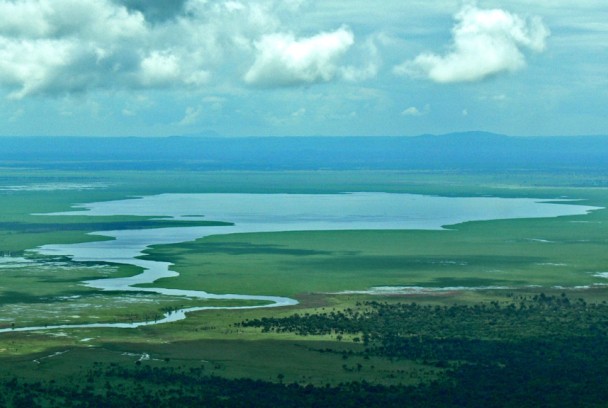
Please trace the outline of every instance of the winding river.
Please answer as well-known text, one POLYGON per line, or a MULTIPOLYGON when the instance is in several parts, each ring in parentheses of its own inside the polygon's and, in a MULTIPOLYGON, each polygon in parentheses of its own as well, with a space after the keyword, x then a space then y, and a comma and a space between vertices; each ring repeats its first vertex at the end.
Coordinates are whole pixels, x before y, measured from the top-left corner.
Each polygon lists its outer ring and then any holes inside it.
POLYGON ((93 232, 92 235, 113 238, 108 240, 74 244, 49 244, 36 249, 40 254, 52 256, 67 256, 75 261, 113 263, 131 265, 141 268, 141 273, 131 277, 90 280, 83 283, 87 286, 104 291, 148 292, 192 298, 218 300, 247 300, 265 302, 259 305, 226 307, 214 306, 187 308, 168 313, 158 320, 129 323, 98 323, 10 328, 0 332, 99 327, 134 328, 146 325, 165 323, 184 319, 189 312, 211 309, 241 309, 297 305, 297 300, 283 297, 236 294, 213 294, 198 290, 169 289, 157 287, 141 287, 137 285, 151 284, 159 279, 177 276, 171 269, 172 263, 142 259, 145 250, 152 246, 186 242, 213 235, 261 232, 341 230, 392 230, 415 229, 437 230, 463 222, 501 219, 554 217, 585 214, 600 208, 582 205, 568 200, 547 201, 525 198, 471 197, 447 197, 384 193, 348 193, 344 194, 165 194, 120 200, 76 205, 74 211, 44 215, 57 217, 73 215, 98 216, 142 216, 181 220, 209 220, 230 222, 234 225, 202 227, 183 227, 93 232))

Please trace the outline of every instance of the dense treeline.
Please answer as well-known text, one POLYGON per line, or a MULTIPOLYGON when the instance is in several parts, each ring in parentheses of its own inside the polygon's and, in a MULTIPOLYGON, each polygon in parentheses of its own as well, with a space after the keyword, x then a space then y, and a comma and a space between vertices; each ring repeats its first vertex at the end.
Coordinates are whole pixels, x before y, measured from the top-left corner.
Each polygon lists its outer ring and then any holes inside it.
POLYGON ((587 303, 582 299, 572 300, 565 295, 549 296, 542 294, 529 297, 518 297, 502 303, 494 302, 470 305, 434 306, 405 303, 365 302, 355 308, 312 315, 295 315, 284 318, 266 318, 243 322, 242 326, 261 327, 263 331, 292 332, 302 335, 333 334, 340 340, 344 334, 367 345, 363 354, 419 361, 447 369, 445 377, 429 385, 422 385, 417 388, 421 402, 451 406, 603 406, 608 398, 608 309, 607 303, 587 303))
POLYGON ((328 333, 358 342, 365 346, 318 349, 319 353, 341 353, 346 360, 353 354, 395 360, 408 360, 440 368, 443 374, 430 381, 416 385, 379 385, 360 381, 331 386, 281 383, 244 379, 227 379, 208 374, 203 367, 179 367, 138 362, 134 365, 100 362, 85 368, 79 377, 34 382, 10 377, 0 382, 0 406, 15 407, 164 407, 187 406, 222 407, 475 407, 602 407, 608 399, 608 305, 604 303, 588 303, 581 299, 573 300, 565 296, 548 296, 542 294, 531 297, 512 297, 507 301, 468 305, 434 306, 406 303, 366 302, 347 310, 241 322, 241 326, 260 327, 265 331, 287 331, 304 335, 328 333))
POLYGON ((203 368, 177 369, 172 367, 126 366, 111 364, 98 364, 79 378, 70 382, 52 381, 27 382, 14 378, 0 382, 0 406, 33 408, 40 407, 177 407, 384 407, 540 407, 604 406, 608 396, 605 377, 608 373, 605 338, 579 338, 575 343, 559 342, 551 346, 551 342, 522 344, 514 359, 506 364, 496 363, 462 364, 450 371, 445 379, 417 386, 386 386, 355 382, 334 386, 316 387, 309 385, 275 383, 245 379, 232 380, 206 375, 203 368), (525 352, 538 350, 527 356, 525 352), (576 351, 569 351, 573 345, 576 351))
POLYGON ((567 366, 571 361, 566 358, 560 371, 553 371, 553 367, 545 368, 544 372, 519 366, 514 369, 500 369, 495 366, 463 366, 448 379, 418 386, 385 386, 356 382, 330 387, 319 387, 273 383, 246 379, 232 380, 206 375, 201 371, 191 369, 187 371, 170 368, 126 367, 100 365, 92 369, 77 383, 62 384, 55 382, 24 382, 14 378, 0 383, 0 405, 8 407, 103 407, 242 407, 410 407, 540 407, 605 406, 607 394, 604 377, 605 371, 581 372, 577 366, 567 366))
POLYGON ((427 337, 439 339, 448 338, 493 339, 516 339, 542 336, 567 337, 571 335, 592 334, 608 335, 608 303, 588 303, 581 298, 572 300, 564 294, 560 296, 548 296, 542 293, 534 296, 514 298, 505 302, 496 301, 469 305, 436 306, 411 303, 366 302, 357 304, 355 308, 316 314, 296 314, 283 318, 265 318, 243 321, 241 325, 247 327, 260 327, 265 332, 292 332, 302 336, 334 334, 340 336, 345 334, 356 335, 367 344, 378 345, 396 338, 418 338, 427 337))

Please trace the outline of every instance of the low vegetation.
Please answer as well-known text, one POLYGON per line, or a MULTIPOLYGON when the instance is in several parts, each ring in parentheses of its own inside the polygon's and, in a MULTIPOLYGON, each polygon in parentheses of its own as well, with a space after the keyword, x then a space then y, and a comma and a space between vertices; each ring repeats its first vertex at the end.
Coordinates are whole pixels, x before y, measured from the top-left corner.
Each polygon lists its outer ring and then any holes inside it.
MULTIPOLYGON (((172 262, 181 276, 154 283, 159 286, 233 293, 280 295, 298 298, 300 305, 288 308, 197 312, 180 322, 128 330, 95 328, 0 333, 0 407, 268 406, 402 407, 407 406, 451 407, 604 406, 608 396, 608 306, 606 238, 607 209, 584 216, 558 219, 496 221, 460 224, 447 231, 300 232, 209 237, 194 242, 150 248, 148 258, 172 262), (439 291, 387 296, 345 293, 383 286, 425 286, 439 291)), ((30 214, 66 210, 74 203, 117 199, 140 194, 217 191, 277 192, 397 191, 434 194, 553 198, 565 195, 602 208, 608 205, 608 192, 594 185, 606 185, 603 175, 539 174, 490 175, 411 172, 331 172, 212 174, 171 172, 143 177, 121 172, 96 174, 3 170, 4 183, 22 184, 19 178, 35 176, 39 182, 89 179, 115 187, 91 191, 1 192, 3 219, 0 223, 0 250, 11 257, 34 258, 28 250, 43 244, 92 240, 88 232, 101 229, 170 226, 172 222, 128 217, 67 217, 60 219, 30 214)), ((76 264, 64 259, 36 259, 37 264, 0 267, 0 327, 65 322, 122 321, 149 317, 198 302, 176 298, 101 292, 80 285, 80 281, 105 276, 126 276, 137 272, 131 266, 76 264)))
MULTIPOLYGON (((22 376, 16 371, 4 373, 0 380, 1 401, 7 406, 128 407, 154 404, 159 407, 180 406, 345 406, 395 407, 410 406, 499 406, 522 407, 551 406, 601 406, 608 397, 605 380, 608 370, 608 304, 562 294, 536 294, 514 293, 507 296, 496 295, 496 301, 442 306, 423 298, 422 302, 384 301, 363 301, 345 309, 302 314, 296 313, 280 318, 265 317, 237 322, 234 327, 254 327, 272 337, 275 332, 290 332, 303 339, 310 336, 331 335, 332 341, 271 341, 273 354, 260 353, 256 361, 261 366, 264 359, 288 357, 300 364, 299 370, 321 368, 320 363, 330 364, 352 378, 346 382, 319 384, 276 371, 266 380, 227 375, 226 365, 246 365, 244 361, 223 360, 217 348, 230 349, 230 345, 209 342, 148 346, 154 352, 138 354, 126 351, 142 344, 122 345, 91 350, 74 348, 70 359, 67 351, 35 360, 35 373, 21 365, 22 376), (296 359, 290 350, 295 345, 306 350, 307 360, 296 359), (200 359, 202 347, 215 348, 210 361, 200 359), (39 378, 47 370, 57 370, 52 378, 39 378)), ((259 340, 238 343, 241 355, 260 352, 259 340)), ((267 364, 266 375, 279 368, 272 362, 267 364)))

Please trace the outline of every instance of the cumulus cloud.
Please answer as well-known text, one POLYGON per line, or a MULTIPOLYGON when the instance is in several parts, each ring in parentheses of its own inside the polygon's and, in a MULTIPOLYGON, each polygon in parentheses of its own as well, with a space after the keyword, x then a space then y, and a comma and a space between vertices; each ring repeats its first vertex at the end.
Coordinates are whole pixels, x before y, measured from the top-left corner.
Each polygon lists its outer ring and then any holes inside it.
POLYGON ((33 94, 50 94, 79 91, 104 82, 109 83, 111 78, 131 71, 138 66, 137 56, 128 50, 129 45, 134 46, 145 38, 148 31, 143 16, 138 12, 130 12, 107 1, 49 0, 23 0, 19 2, 0 1, 0 13, 3 17, 0 23, 0 84, 11 89, 10 98, 21 98, 33 94))
MULTIPOLYGON (((179 0, 173 1, 145 0, 0 0, 0 87, 8 91, 9 98, 18 99, 33 95, 56 95, 88 91, 92 89, 203 88, 211 83, 218 74, 230 80, 245 81, 251 84, 282 85, 328 81, 335 77, 340 68, 336 63, 354 42, 354 35, 347 28, 302 38, 286 33, 284 16, 296 16, 302 0, 211 1, 203 0, 179 0)), ((364 75, 353 70, 351 76, 364 75)))
POLYGON ((348 29, 343 27, 335 31, 322 33, 311 37, 297 39, 292 33, 278 33, 266 35, 254 44, 257 52, 254 63, 244 76, 244 80, 250 84, 265 86, 284 86, 325 82, 332 80, 338 71, 338 60, 354 44, 354 34, 348 29))
POLYGON ((545 48, 545 42, 550 32, 539 17, 525 19, 517 15, 501 9, 481 9, 468 4, 455 16, 456 24, 452 30, 453 42, 448 53, 441 55, 426 53, 418 55, 414 60, 408 61, 396 67, 394 72, 399 75, 427 78, 438 83, 466 82, 477 81, 495 74, 515 71, 525 66, 526 62, 523 50, 530 50, 534 52, 542 52, 545 48))

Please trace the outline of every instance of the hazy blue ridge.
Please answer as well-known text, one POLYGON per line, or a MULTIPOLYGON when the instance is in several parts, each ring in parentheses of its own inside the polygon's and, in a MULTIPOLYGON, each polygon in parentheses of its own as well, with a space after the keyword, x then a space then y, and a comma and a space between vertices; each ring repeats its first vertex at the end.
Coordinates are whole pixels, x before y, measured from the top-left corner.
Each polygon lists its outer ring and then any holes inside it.
POLYGON ((187 137, 146 138, 136 137, 107 138, 97 137, 1 137, 0 166, 24 165, 30 167, 80 169, 153 169, 176 168, 212 170, 243 169, 248 170, 371 169, 450 169, 473 170, 510 169, 605 169, 608 155, 608 136, 548 137, 513 137, 482 132, 468 132, 443 135, 425 135, 410 137, 256 137, 247 138, 187 137))

